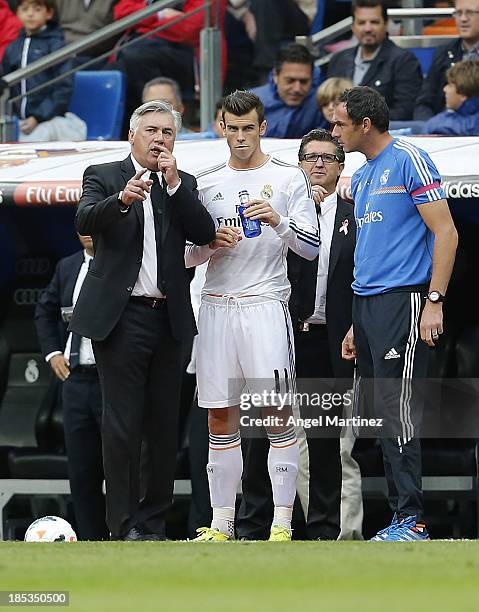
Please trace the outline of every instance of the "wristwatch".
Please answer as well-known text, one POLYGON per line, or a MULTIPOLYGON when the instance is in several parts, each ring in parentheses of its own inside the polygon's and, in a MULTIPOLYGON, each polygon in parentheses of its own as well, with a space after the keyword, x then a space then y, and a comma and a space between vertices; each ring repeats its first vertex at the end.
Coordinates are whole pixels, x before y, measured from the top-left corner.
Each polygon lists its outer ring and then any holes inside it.
POLYGON ((427 299, 433 303, 440 303, 444 302, 445 298, 445 296, 440 293, 440 292, 436 290, 431 290, 427 295, 427 299))

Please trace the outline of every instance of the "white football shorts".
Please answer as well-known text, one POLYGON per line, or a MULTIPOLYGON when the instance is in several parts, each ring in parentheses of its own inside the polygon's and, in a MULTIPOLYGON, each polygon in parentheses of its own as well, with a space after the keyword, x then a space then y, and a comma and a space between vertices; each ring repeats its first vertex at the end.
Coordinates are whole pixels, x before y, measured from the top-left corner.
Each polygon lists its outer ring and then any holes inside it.
POLYGON ((199 332, 197 346, 197 370, 198 404, 204 408, 225 408, 239 405, 243 393, 275 393, 295 392, 294 342, 291 320, 287 304, 278 300, 258 296, 237 298, 230 296, 216 297, 203 294, 199 314, 198 326, 199 332))

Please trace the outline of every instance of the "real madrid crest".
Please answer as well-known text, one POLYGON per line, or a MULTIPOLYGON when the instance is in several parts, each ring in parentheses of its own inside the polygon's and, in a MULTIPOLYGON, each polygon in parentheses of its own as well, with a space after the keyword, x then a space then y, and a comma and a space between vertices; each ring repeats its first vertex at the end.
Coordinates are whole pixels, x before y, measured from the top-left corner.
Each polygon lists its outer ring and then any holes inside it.
POLYGON ((390 172, 390 169, 385 169, 383 173, 380 178, 380 182, 384 187, 388 181, 389 176, 390 172))
POLYGON ((271 185, 267 184, 265 185, 264 185, 262 190, 261 193, 261 197, 265 199, 271 199, 273 195, 273 190, 271 185))

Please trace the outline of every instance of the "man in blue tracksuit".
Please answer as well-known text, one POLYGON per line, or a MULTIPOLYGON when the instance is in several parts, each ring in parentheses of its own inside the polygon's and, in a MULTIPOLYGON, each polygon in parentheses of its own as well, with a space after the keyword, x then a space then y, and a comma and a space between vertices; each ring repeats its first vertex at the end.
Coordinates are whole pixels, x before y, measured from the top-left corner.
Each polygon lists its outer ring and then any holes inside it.
POLYGON ((370 87, 353 87, 341 96, 333 117, 333 135, 337 137, 346 152, 361 151, 368 161, 351 177, 357 229, 354 276, 353 325, 343 341, 343 358, 357 360, 357 374, 362 379, 374 379, 374 417, 384 420, 380 437, 391 508, 394 514, 391 524, 376 535, 373 540, 401 541, 429 539, 423 515, 419 429, 420 411, 413 385, 414 379, 426 377, 428 348, 434 346, 443 330, 442 305, 453 266, 457 244, 457 235, 441 185, 439 173, 427 153, 405 140, 393 139, 388 132, 389 110, 383 97, 370 87))

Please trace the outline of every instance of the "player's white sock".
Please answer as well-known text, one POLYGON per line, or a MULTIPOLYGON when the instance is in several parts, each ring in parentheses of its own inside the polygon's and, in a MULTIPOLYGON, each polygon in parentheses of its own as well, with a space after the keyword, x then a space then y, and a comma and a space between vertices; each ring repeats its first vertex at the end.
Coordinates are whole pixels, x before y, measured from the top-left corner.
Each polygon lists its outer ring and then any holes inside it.
POLYGON ((241 478, 243 467, 240 433, 238 430, 236 433, 227 435, 209 435, 209 462, 207 466, 207 471, 209 483, 211 505, 213 509, 213 519, 210 527, 217 529, 230 537, 234 538, 234 523, 236 495, 241 478))
POLYGON ((268 469, 272 486, 274 506, 275 506, 274 512, 273 525, 281 525, 291 530, 291 518, 296 492, 296 481, 298 472, 299 460, 299 448, 294 427, 278 434, 267 433, 270 443, 270 448, 268 458, 268 469))
POLYGON ((272 525, 276 525, 286 527, 291 533, 291 523, 292 519, 293 507, 289 507, 275 506, 274 510, 274 514, 273 518, 272 525))

